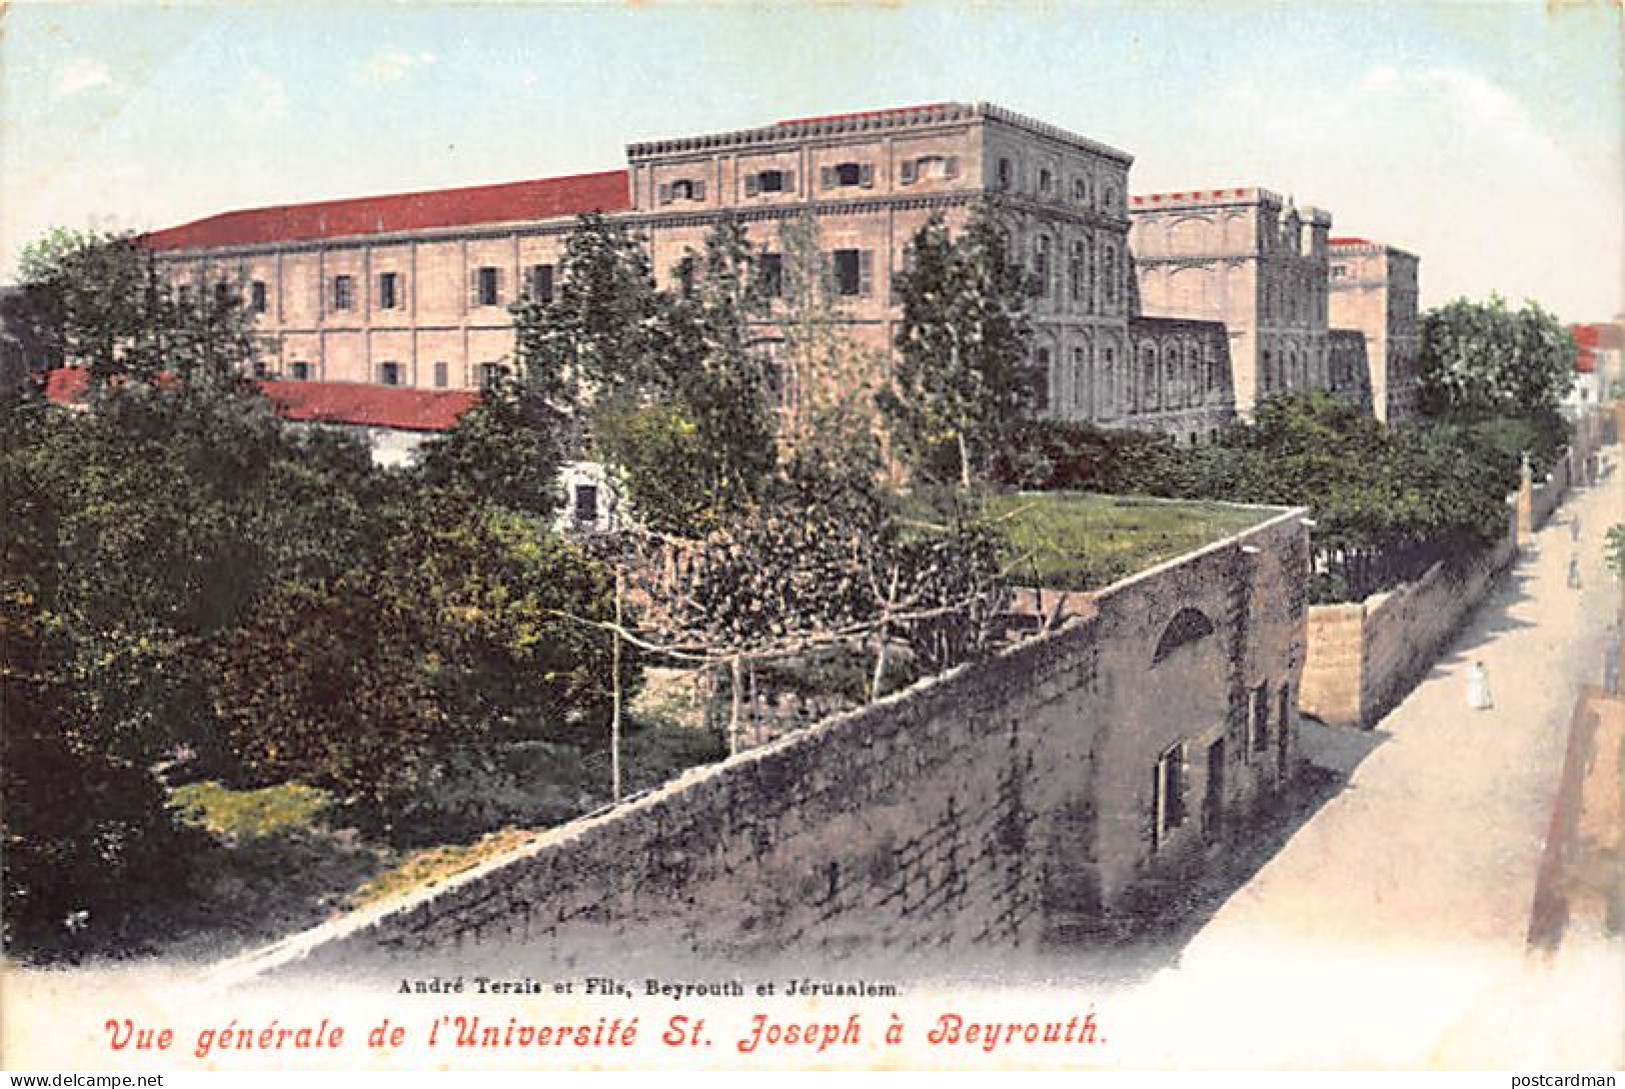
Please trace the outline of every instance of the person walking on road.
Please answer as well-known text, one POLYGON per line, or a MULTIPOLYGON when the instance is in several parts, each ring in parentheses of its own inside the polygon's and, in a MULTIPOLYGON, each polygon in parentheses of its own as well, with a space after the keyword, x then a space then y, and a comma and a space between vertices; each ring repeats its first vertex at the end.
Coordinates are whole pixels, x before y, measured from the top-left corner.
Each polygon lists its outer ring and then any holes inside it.
POLYGON ((1569 521, 1569 526, 1571 542, 1578 543, 1581 533, 1581 522, 1579 514, 1571 514, 1569 521))
POLYGON ((1467 703, 1470 709, 1481 710, 1493 708, 1493 701, 1489 686, 1487 672, 1482 661, 1475 661, 1469 670, 1467 681, 1467 703))
POLYGON ((1580 569, 1577 555, 1572 555, 1568 566, 1567 583, 1569 589, 1578 590, 1582 588, 1580 569))

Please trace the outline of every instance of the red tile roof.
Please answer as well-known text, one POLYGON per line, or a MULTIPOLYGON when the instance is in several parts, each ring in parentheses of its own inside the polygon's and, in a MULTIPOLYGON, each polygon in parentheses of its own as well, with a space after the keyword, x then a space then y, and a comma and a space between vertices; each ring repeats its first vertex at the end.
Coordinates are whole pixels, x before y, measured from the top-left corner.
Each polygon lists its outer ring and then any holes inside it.
POLYGON ((617 171, 499 184, 232 211, 143 235, 140 241, 153 251, 249 245, 572 216, 590 212, 618 212, 631 208, 628 171, 617 171))
POLYGON ((415 431, 445 431, 451 429, 462 415, 479 401, 479 393, 467 391, 427 390, 356 383, 297 381, 264 381, 259 383, 263 392, 278 405, 283 415, 292 421, 319 422, 415 431))
POLYGON ((1329 239, 1329 245, 1334 246, 1354 246, 1375 245, 1369 240, 1364 238, 1351 236, 1346 236, 1342 237, 1334 237, 1329 239))
MULTIPOLYGON (((269 399, 276 403, 284 418, 299 422, 314 422, 415 431, 448 431, 479 399, 479 393, 468 391, 426 390, 355 383, 267 380, 256 383, 269 399)), ((88 374, 80 368, 57 368, 46 376, 46 396, 55 403, 71 403, 82 399, 88 388, 88 374)))

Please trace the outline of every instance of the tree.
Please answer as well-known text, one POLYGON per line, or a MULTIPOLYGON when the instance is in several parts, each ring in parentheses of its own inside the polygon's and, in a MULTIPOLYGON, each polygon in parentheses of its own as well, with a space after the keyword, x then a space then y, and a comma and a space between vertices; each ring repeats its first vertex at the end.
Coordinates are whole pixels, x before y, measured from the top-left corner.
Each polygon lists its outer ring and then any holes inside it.
MULTIPOLYGON (((256 781, 292 779, 334 791, 355 818, 392 836, 415 834, 397 819, 404 805, 424 809, 423 794, 463 752, 503 737, 543 737, 596 747, 611 707, 610 635, 582 620, 606 623, 611 616, 611 575, 535 518, 461 493, 410 492, 381 512, 370 552, 331 582, 279 584, 260 600, 251 618, 222 641, 214 657, 220 723, 232 751, 256 781)), ((622 663, 622 687, 630 687, 636 663, 622 663)))
POLYGON ((551 516, 559 501, 558 475, 565 452, 568 422, 550 397, 505 375, 484 391, 479 402, 466 412, 449 432, 424 445, 415 472, 428 487, 465 492, 482 500, 544 517, 551 516))
POLYGON ((725 220, 708 235, 704 254, 687 256, 681 292, 656 290, 641 246, 624 228, 586 216, 567 242, 556 299, 517 309, 519 355, 530 395, 583 404, 593 454, 616 469, 640 520, 651 529, 681 535, 699 535, 754 500, 775 459, 767 366, 755 324, 763 312, 752 253, 741 225, 725 220))
POLYGON ((949 447, 962 488, 970 486, 977 467, 997 448, 1000 439, 1033 403, 1033 373, 1028 363, 1030 331, 1026 305, 1031 292, 1025 272, 1008 258, 1005 234, 985 206, 978 209, 958 237, 952 239, 941 217, 933 217, 910 242, 906 267, 897 277, 902 317, 896 337, 897 365, 892 387, 881 394, 880 404, 899 446, 917 472, 931 476, 934 461, 949 447))
POLYGON ((241 380, 257 356, 258 347, 238 285, 221 272, 203 266, 195 271, 190 283, 173 287, 161 277, 151 254, 141 248, 133 235, 56 230, 25 248, 19 260, 22 300, 16 318, 41 345, 52 366, 79 365, 86 368, 94 391, 114 380, 154 382, 162 375, 202 385, 227 385, 241 380))
POLYGON ((787 221, 779 228, 780 299, 771 316, 781 339, 775 357, 780 406, 779 446, 784 457, 853 462, 877 473, 880 463, 873 407, 880 392, 884 361, 874 352, 860 348, 845 331, 841 310, 815 220, 810 214, 787 221))
POLYGON ((1498 295, 1483 304, 1461 298, 1422 315, 1418 359, 1418 383, 1422 409, 1428 415, 1474 422, 1495 416, 1526 416, 1555 412, 1572 385, 1576 350, 1571 334, 1553 316, 1531 300, 1514 313, 1498 295))

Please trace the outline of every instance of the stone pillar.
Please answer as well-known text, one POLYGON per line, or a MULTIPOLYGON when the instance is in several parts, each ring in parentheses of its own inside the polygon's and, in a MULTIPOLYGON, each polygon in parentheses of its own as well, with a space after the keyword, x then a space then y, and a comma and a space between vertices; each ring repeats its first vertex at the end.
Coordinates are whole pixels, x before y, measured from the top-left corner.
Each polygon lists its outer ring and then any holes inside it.
POLYGON ((1516 502, 1517 532, 1517 542, 1520 547, 1526 546, 1532 542, 1534 529, 1533 522, 1533 478, 1528 456, 1524 455, 1521 463, 1519 483, 1516 502))

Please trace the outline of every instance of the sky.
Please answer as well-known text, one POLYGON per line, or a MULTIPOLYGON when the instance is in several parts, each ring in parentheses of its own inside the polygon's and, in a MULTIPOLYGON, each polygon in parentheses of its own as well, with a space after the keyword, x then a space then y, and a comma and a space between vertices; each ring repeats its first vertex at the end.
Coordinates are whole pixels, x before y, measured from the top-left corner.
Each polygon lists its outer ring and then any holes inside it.
POLYGON ((1567 321, 1604 320, 1625 310, 1625 60, 1621 0, 1567 3, 1253 3, 1240 0, 1122 3, 657 4, 61 3, 26 0, 0 8, 0 283, 13 279, 17 250, 53 226, 148 230, 235 208, 587 172, 622 167, 627 142, 757 126, 785 118, 951 100, 993 102, 1130 152, 1132 192, 1259 184, 1332 213, 1333 233, 1383 240, 1420 255, 1424 307, 1461 296, 1535 299, 1567 321))

